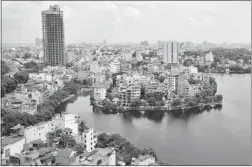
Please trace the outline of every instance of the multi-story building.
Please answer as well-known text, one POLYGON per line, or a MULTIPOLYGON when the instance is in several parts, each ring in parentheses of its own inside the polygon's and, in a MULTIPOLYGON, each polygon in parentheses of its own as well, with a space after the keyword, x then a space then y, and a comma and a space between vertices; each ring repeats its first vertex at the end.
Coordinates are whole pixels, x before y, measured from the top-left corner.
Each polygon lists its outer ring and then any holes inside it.
POLYGON ((76 114, 66 113, 64 113, 60 115, 56 115, 56 116, 52 118, 52 120, 55 124, 55 129, 61 129, 70 128, 72 131, 72 135, 74 135, 74 136, 78 134, 78 122, 79 116, 76 114))
POLYGON ((121 86, 119 91, 120 97, 122 100, 122 105, 125 106, 130 106, 132 101, 133 100, 139 98, 140 98, 141 88, 139 85, 135 85, 133 84, 128 87, 126 85, 122 86, 121 86))
POLYGON ((90 77, 92 79, 92 83, 94 84, 99 83, 104 83, 106 78, 105 75, 106 74, 104 74, 100 72, 101 73, 96 73, 90 77))
POLYGON ((52 132, 56 130, 55 129, 56 126, 54 121, 47 121, 49 122, 44 122, 37 124, 33 126, 28 127, 24 129, 24 134, 26 143, 28 143, 32 141, 38 140, 42 140, 44 142, 48 141, 46 136, 48 132, 52 132))
POLYGON ((166 42, 164 45, 164 51, 163 60, 165 64, 170 63, 178 63, 178 58, 179 48, 179 44, 178 42, 174 42, 168 41, 170 42, 166 42))
POLYGON ((90 63, 90 72, 97 73, 102 72, 102 70, 101 66, 100 66, 98 61, 94 61, 90 63))
POLYGON ((114 61, 110 63, 110 72, 112 73, 116 73, 120 72, 120 62, 114 61))
POLYGON ((143 60, 143 56, 141 54, 140 50, 136 50, 136 60, 138 61, 142 61, 143 60))
POLYGON ((95 99, 98 103, 100 102, 104 99, 106 98, 106 89, 105 85, 101 84, 96 84, 97 85, 94 85, 93 89, 93 93, 94 101, 95 99))
MULTIPOLYGON (((24 144, 25 144, 25 138, 23 136, 19 136, 15 135, 15 136, 2 137, 1 140, 1 144, 2 152, 1 159, 9 159, 10 157, 11 156, 22 152, 24 144)), ((3 165, 2 163, 1 165, 3 165)))
POLYGON ((65 61, 64 58, 64 49, 65 45, 64 36, 64 28, 63 15, 63 11, 61 11, 58 5, 54 5, 49 7, 49 10, 42 11, 42 19, 43 39, 43 47, 44 57, 49 63, 52 66, 64 65, 65 61))
POLYGON ((88 128, 90 129, 87 129, 78 137, 77 142, 80 143, 84 144, 85 151, 89 152, 93 152, 91 151, 95 150, 95 146, 97 142, 98 138, 97 139, 97 135, 94 130, 95 129, 88 128))
POLYGON ((208 52, 210 53, 207 53, 205 57, 205 61, 206 63, 209 62, 213 62, 214 60, 214 56, 213 58, 212 52, 208 52))
POLYGON ((156 48, 159 49, 163 49, 165 44, 165 41, 157 41, 157 45, 156 48))
POLYGON ((179 75, 170 75, 164 80, 164 84, 169 86, 167 87, 173 91, 177 92, 178 88, 179 75))

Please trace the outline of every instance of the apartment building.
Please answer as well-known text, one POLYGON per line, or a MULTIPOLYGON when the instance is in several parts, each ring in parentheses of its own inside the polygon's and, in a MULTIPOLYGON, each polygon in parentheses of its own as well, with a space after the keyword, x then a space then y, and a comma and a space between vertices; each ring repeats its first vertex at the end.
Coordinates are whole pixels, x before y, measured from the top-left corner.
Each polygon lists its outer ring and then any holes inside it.
POLYGON ((46 142, 47 138, 46 135, 48 132, 52 132, 56 130, 56 123, 53 121, 49 121, 47 122, 42 122, 33 126, 28 127, 24 129, 24 135, 26 144, 27 143, 37 140, 43 140, 41 141, 46 142))
POLYGON ((116 73, 120 72, 120 62, 116 61, 112 62, 110 64, 110 72, 113 73, 111 74, 116 73))
POLYGON ((100 83, 104 83, 106 78, 104 74, 100 72, 101 73, 95 73, 95 74, 91 76, 92 82, 94 84, 100 83))
POLYGON ((205 62, 210 62, 210 63, 214 61, 214 55, 213 57, 212 52, 208 52, 205 56, 205 62))
POLYGON ((97 133, 95 133, 94 129, 90 128, 88 129, 86 129, 82 134, 78 136, 76 141, 78 142, 76 143, 80 143, 84 144, 85 151, 89 152, 93 152, 91 151, 95 150, 95 146, 98 140, 97 135, 97 133))
POLYGON ((140 98, 141 91, 141 87, 139 85, 135 85, 133 84, 127 87, 126 85, 121 86, 119 91, 120 97, 122 100, 122 105, 125 106, 129 106, 131 105, 131 101, 135 99, 140 98))
POLYGON ((55 129, 61 129, 70 128, 72 131, 73 136, 77 135, 78 133, 78 124, 79 116, 76 114, 66 113, 62 113, 64 114, 59 114, 52 118, 52 120, 55 124, 55 129))
POLYGON ((178 90, 179 76, 180 75, 170 75, 164 80, 164 84, 173 91, 175 91, 176 94, 178 90))
POLYGON ((101 84, 95 84, 93 87, 93 96, 95 100, 99 103, 100 102, 104 99, 106 98, 106 87, 105 85, 100 83, 101 84))
POLYGON ((50 65, 53 66, 64 65, 65 61, 64 58, 65 60, 64 51, 65 53, 64 47, 65 49, 64 30, 63 11, 61 11, 58 5, 54 5, 49 7, 49 10, 42 11, 42 19, 43 39, 43 46, 44 56, 45 60, 49 61, 50 65))
POLYGON ((179 46, 179 44, 180 43, 176 42, 168 41, 170 42, 166 42, 164 45, 164 51, 163 60, 165 64, 170 63, 178 63, 179 46))

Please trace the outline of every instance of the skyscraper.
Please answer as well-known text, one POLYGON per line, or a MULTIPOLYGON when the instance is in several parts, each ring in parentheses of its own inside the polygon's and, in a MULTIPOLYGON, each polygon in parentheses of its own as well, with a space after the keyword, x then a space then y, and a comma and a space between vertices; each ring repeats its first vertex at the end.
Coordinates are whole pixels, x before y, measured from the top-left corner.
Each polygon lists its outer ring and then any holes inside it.
POLYGON ((61 11, 58 5, 54 5, 49 7, 49 10, 42 11, 42 18, 43 38, 43 43, 44 59, 49 62, 50 65, 53 66, 63 65, 65 64, 64 57, 64 49, 65 45, 64 36, 64 28, 63 15, 63 11, 61 11))
POLYGON ((179 48, 179 44, 178 42, 174 42, 168 41, 170 42, 166 42, 164 45, 164 55, 163 59, 164 63, 178 63, 178 58, 179 48))

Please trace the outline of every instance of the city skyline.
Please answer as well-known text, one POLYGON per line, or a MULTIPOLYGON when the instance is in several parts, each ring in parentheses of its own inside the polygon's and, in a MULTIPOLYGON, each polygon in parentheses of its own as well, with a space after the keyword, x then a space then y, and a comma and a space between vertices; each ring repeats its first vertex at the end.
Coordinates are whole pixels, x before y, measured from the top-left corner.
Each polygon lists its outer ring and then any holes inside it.
POLYGON ((119 2, 115 1, 89 2, 71 2, 63 1, 59 2, 49 1, 45 2, 41 1, 35 2, 13 2, 7 1, 2 3, 2 42, 11 44, 18 43, 34 43, 35 38, 42 38, 41 11, 46 10, 51 5, 58 4, 64 13, 66 43, 81 43, 85 42, 92 43, 101 43, 106 39, 108 43, 126 43, 128 42, 137 43, 143 40, 146 40, 152 43, 162 40, 166 41, 171 40, 182 41, 188 41, 196 43, 201 43, 205 41, 213 43, 221 43, 225 42, 232 43, 250 43, 251 29, 251 7, 250 2, 209 2, 175 2, 171 1, 163 2, 119 2))

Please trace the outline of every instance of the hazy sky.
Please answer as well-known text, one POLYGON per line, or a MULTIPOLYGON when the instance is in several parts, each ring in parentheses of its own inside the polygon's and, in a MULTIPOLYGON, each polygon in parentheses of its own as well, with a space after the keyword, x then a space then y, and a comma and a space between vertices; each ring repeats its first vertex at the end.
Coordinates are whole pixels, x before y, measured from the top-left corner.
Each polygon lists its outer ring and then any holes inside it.
POLYGON ((123 42, 139 42, 142 40, 147 40, 150 42, 155 42, 158 40, 166 40, 189 41, 200 43, 205 40, 209 42, 220 43, 224 41, 231 42, 251 42, 251 1, 225 1, 221 2, 215 1, 208 1, 204 2, 190 1, 186 2, 178 1, 161 1, 157 2, 153 1, 124 1, 120 2, 112 1, 91 1, 87 2, 73 1, 74 2, 66 1, 55 2, 53 1, 30 1, 18 2, 2 1, 2 37, 3 43, 34 43, 36 37, 42 37, 41 14, 41 10, 47 10, 51 4, 58 4, 64 13, 65 33, 65 37, 66 43, 85 42, 102 42, 106 38, 108 43, 123 42))

